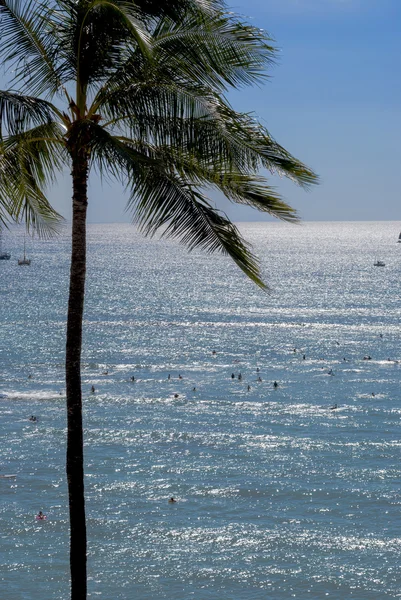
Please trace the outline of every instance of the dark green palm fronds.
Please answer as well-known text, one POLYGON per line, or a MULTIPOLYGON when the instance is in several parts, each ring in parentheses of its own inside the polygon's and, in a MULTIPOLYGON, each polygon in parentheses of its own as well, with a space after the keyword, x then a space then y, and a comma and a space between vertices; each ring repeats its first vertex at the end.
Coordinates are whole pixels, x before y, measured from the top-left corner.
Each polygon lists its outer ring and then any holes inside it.
POLYGON ((163 236, 179 239, 190 251, 199 248, 211 253, 220 252, 231 257, 244 273, 261 288, 266 289, 266 285, 262 281, 257 260, 233 223, 216 209, 212 207, 206 197, 186 181, 173 174, 164 173, 157 169, 152 169, 148 167, 141 178, 137 175, 131 189, 131 199, 127 207, 132 210, 139 228, 147 235, 153 235, 164 226, 163 236))
POLYGON ((259 29, 238 21, 229 14, 214 12, 207 16, 197 17, 189 16, 183 21, 178 23, 167 19, 161 20, 153 33, 153 44, 155 51, 155 64, 175 78, 177 73, 181 77, 185 76, 190 80, 201 85, 210 86, 221 92, 229 88, 255 83, 266 77, 266 67, 274 62, 276 52, 270 37, 259 29))
POLYGON ((0 203, 3 208, 1 212, 4 220, 6 214, 16 222, 25 221, 29 230, 30 226, 41 235, 45 237, 56 232, 62 219, 58 213, 52 208, 44 192, 45 188, 55 181, 56 176, 65 163, 66 154, 62 137, 63 131, 59 125, 54 123, 49 123, 9 137, 3 141, 0 147, 0 203))
POLYGON ((10 91, 4 91, 0 90, 0 139, 5 134, 15 135, 21 133, 34 126, 39 126, 43 124, 50 124, 54 118, 54 111, 51 105, 45 101, 33 96, 26 96, 10 91))
POLYGON ((46 3, 35 0, 3 0, 0 4, 0 57, 6 64, 11 63, 14 74, 13 79, 14 85, 22 85, 34 96, 46 95, 51 96, 59 92, 62 82, 58 74, 56 61, 57 57, 58 46, 49 30, 48 23, 51 16, 51 12, 46 3))

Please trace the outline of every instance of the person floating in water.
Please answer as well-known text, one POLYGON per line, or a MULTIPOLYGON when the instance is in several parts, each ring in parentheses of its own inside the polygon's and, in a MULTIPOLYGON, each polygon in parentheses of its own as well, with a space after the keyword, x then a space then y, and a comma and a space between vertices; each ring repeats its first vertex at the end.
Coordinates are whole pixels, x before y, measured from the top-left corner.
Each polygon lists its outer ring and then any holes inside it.
POLYGON ((251 389, 251 387, 248 383, 247 390, 250 391, 251 389))
POLYGON ((214 355, 216 355, 217 353, 214 349, 212 353, 214 355))
POLYGON ((303 360, 306 360, 306 356, 307 355, 303 354, 303 360))
POLYGON ((232 380, 233 379, 235 379, 235 375, 233 372, 231 375, 232 380))
POLYGON ((275 388, 279 387, 278 386, 278 385, 277 381, 274 381, 273 386, 275 388))
POLYGON ((258 373, 260 372, 260 368, 258 366, 256 369, 257 374, 258 373))
POLYGON ((91 387, 91 393, 95 393, 95 388, 93 384, 91 387))
POLYGON ((191 391, 195 392, 196 391, 196 387, 193 387, 193 390, 191 391))
POLYGON ((37 417, 33 415, 32 414, 29 418, 29 420, 33 422, 37 422, 37 417))
POLYGON ((183 378, 180 373, 178 377, 181 381, 183 378))
POLYGON ((338 408, 337 404, 334 404, 331 408, 330 406, 330 410, 336 410, 338 408))
POLYGON ((168 380, 172 379, 171 378, 171 376, 169 373, 168 375, 168 380))
POLYGON ((170 503, 175 503, 177 502, 174 497, 172 497, 167 501, 170 503))
POLYGON ((37 520, 44 520, 46 519, 46 515, 44 515, 42 511, 39 511, 39 512, 36 517, 37 520))
POLYGON ((133 374, 131 377, 131 381, 134 382, 136 381, 135 377, 133 374))
POLYGON ((243 374, 239 373, 238 378, 238 380, 242 380, 242 375, 243 374))
POLYGON ((259 376, 257 380, 258 382, 262 382, 262 378, 259 376))
POLYGON ((178 398, 179 396, 178 392, 177 394, 176 392, 174 395, 174 398, 178 398))

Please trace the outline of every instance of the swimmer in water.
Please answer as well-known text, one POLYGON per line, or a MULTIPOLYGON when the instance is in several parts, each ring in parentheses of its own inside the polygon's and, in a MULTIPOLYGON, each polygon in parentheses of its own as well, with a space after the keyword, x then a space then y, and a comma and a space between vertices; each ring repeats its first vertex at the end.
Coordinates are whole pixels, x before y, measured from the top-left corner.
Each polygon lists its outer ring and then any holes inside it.
POLYGON ((258 382, 262 382, 262 378, 259 376, 257 380, 258 382))
POLYGON ((193 387, 193 390, 191 391, 195 392, 196 391, 196 387, 193 387))
POLYGON ((250 391, 251 389, 251 387, 248 383, 247 390, 250 391))
POLYGON ((243 374, 239 373, 238 378, 238 380, 242 380, 242 375, 243 374))
POLYGON ((178 398, 179 396, 178 392, 177 394, 176 392, 174 395, 174 398, 178 398))
POLYGON ((233 372, 231 375, 232 380, 233 379, 235 379, 235 375, 233 372))
POLYGON ((168 378, 169 381, 171 379, 171 375, 169 373, 168 378))
POLYGON ((46 517, 43 513, 44 512, 40 511, 39 512, 36 518, 39 520, 43 520, 47 518, 46 517))
POLYGON ((134 375, 132 376, 131 377, 131 381, 135 382, 136 380, 134 375))
POLYGON ((93 384, 91 387, 91 393, 95 393, 95 388, 93 384))
POLYGON ((338 408, 337 404, 334 404, 331 408, 330 406, 330 410, 336 410, 338 408))
POLYGON ((33 415, 28 419, 33 422, 37 422, 37 417, 33 415))
POLYGON ((279 387, 278 386, 278 385, 277 381, 274 381, 273 386, 275 388, 279 387))
POLYGON ((306 356, 304 353, 303 355, 303 360, 307 359, 306 358, 306 356))
POLYGON ((184 378, 182 377, 180 373, 178 377, 180 380, 184 378))
POLYGON ((214 355, 216 355, 217 353, 214 349, 212 353, 214 355))
POLYGON ((167 501, 170 503, 175 503, 177 502, 174 497, 172 497, 167 501))

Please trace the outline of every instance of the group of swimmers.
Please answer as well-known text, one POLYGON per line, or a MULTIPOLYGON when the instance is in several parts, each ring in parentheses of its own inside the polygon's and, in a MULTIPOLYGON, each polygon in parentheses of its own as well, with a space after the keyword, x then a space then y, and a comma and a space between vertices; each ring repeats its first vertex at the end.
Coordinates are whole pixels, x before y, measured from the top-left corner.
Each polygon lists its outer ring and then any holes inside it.
MULTIPOLYGON (((240 372, 237 376, 238 380, 241 381, 242 381, 242 377, 243 378, 241 373, 240 372)), ((260 383, 263 381, 260 375, 258 375, 257 380, 258 383, 260 383)), ((277 381, 274 381, 273 383, 273 387, 277 389, 278 385, 277 381)), ((234 380, 236 377, 235 373, 232 373, 230 378, 234 380)), ((247 390, 249 391, 251 390, 251 386, 249 384, 247 390)), ((257 373, 259 373, 260 369, 258 367, 257 369, 257 373)))

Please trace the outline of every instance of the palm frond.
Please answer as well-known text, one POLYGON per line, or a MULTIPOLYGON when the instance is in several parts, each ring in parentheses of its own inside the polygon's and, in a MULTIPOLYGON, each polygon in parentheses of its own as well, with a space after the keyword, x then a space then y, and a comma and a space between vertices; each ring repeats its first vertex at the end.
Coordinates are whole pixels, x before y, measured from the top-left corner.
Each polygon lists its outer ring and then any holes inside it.
POLYGON ((181 77, 185 76, 190 80, 205 86, 211 86, 221 91, 225 89, 260 82, 266 75, 266 67, 274 63, 276 51, 269 36, 263 31, 240 21, 230 14, 214 11, 205 16, 189 15, 179 23, 168 18, 161 20, 153 34, 153 43, 155 50, 155 60, 160 68, 164 69, 173 75, 178 72, 181 77))
POLYGON ((190 251, 198 247, 210 253, 220 252, 231 257, 244 273, 262 289, 268 288, 261 278, 258 261, 234 224, 216 209, 212 207, 204 195, 186 181, 181 179, 172 173, 164 173, 157 169, 147 168, 146 175, 142 178, 137 177, 131 187, 131 196, 128 206, 140 228, 146 235, 153 235, 164 226, 163 236, 179 239, 190 251))
POLYGON ((38 126, 44 124, 50 124, 54 118, 54 113, 53 106, 45 100, 31 96, 25 96, 16 92, 0 90, 0 139, 5 134, 16 135, 34 126, 38 126))
POLYGON ((14 70, 13 83, 17 85, 23 82, 25 89, 30 90, 32 95, 48 94, 53 95, 59 91, 62 84, 56 69, 57 45, 53 36, 49 34, 48 24, 52 10, 43 2, 35 0, 2 0, 0 7, 0 38, 2 42, 0 48, 0 58, 6 63, 11 63, 14 70))
POLYGON ((65 164, 67 156, 62 136, 63 132, 59 124, 55 123, 42 125, 25 132, 10 136, 2 141, 0 145, 0 193, 3 218, 5 214, 17 222, 25 221, 28 230, 31 228, 43 237, 55 234, 63 218, 51 207, 44 191, 47 186, 54 182, 57 174, 65 164))
POLYGON ((65 74, 69 73, 70 77, 75 80, 82 90, 86 90, 92 83, 101 81, 109 77, 114 72, 125 56, 126 47, 134 46, 146 55, 150 53, 149 36, 141 19, 141 12, 135 4, 126 0, 90 0, 77 2, 63 2, 66 13, 57 25, 57 33, 63 41, 61 55, 66 66, 65 74))

